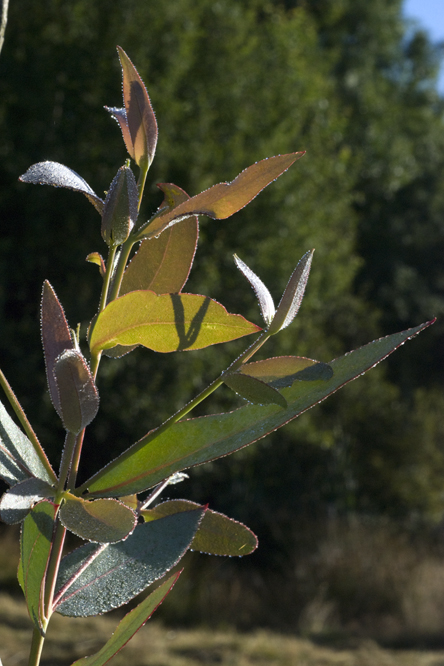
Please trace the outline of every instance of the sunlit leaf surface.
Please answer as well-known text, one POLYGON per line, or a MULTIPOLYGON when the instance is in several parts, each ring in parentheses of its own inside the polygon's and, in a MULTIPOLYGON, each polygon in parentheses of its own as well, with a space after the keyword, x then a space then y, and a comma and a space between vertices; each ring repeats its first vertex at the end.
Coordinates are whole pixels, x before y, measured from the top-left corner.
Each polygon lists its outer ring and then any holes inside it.
POLYGON ((41 499, 54 497, 55 489, 46 482, 34 477, 31 477, 14 486, 2 496, 0 503, 0 518, 4 523, 12 525, 21 522, 28 514, 33 505, 37 503, 41 499))
POLYGON ((102 543, 110 543, 117 542, 125 538, 134 530, 136 523, 136 517, 132 510, 119 501, 112 499, 102 499, 94 501, 88 501, 73 496, 66 499, 61 508, 59 514, 60 520, 65 527, 83 539, 93 542, 102 543))

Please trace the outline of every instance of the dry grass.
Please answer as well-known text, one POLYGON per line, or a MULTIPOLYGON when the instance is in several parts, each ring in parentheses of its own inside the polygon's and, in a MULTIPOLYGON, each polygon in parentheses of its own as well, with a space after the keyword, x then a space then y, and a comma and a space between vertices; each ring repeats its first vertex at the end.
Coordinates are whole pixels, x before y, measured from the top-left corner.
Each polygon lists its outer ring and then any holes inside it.
MULTIPOLYGON (((357 641, 351 645, 336 648, 316 645, 312 641, 284 636, 263 630, 242 634, 235 631, 185 630, 172 630, 166 628, 152 620, 139 632, 129 644, 112 662, 113 666, 195 666, 203 665, 242 666, 444 666, 444 651, 397 651, 381 649, 375 642, 367 640, 357 641)), ((116 618, 102 617, 91 619, 62 618, 56 615, 51 624, 41 666, 68 666, 74 660, 98 650, 111 634, 116 624, 116 618)), ((0 598, 0 653, 4 666, 22 666, 26 665, 31 627, 23 602, 3 594, 0 598)))

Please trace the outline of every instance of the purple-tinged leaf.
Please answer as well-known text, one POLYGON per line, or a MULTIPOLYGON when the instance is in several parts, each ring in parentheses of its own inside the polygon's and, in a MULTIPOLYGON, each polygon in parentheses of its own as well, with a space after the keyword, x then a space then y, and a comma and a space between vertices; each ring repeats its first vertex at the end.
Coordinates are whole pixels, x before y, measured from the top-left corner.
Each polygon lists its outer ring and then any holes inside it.
MULTIPOLYGON (((188 278, 195 254, 198 237, 198 221, 195 215, 174 226, 157 238, 148 239, 142 242, 138 251, 132 259, 125 271, 120 291, 121 296, 132 291, 141 290, 151 290, 157 294, 180 293, 188 278)), ((187 197, 183 191, 177 188, 181 195, 187 197)))
POLYGON ((169 352, 198 349, 211 345, 230 341, 262 330, 240 315, 231 314, 219 303, 205 296, 189 294, 170 294, 158 295, 151 291, 133 291, 111 302, 98 316, 93 328, 90 339, 90 348, 93 353, 112 348, 117 345, 129 346, 139 344, 156 351, 165 353, 169 352))
POLYGON ((296 381, 288 388, 283 388, 282 393, 288 404, 285 410, 275 405, 263 406, 248 405, 228 413, 212 415, 178 422, 157 434, 154 429, 76 490, 77 495, 89 490, 88 496, 117 496, 141 492, 159 483, 174 473, 232 453, 260 439, 295 418, 374 366, 411 338, 434 322, 434 320, 411 329, 376 340, 329 363, 334 373, 331 379, 308 382, 296 381))
POLYGON ((71 495, 66 498, 60 509, 59 516, 62 523, 68 530, 85 540, 98 543, 114 543, 126 538, 134 529, 136 525, 136 517, 134 512, 123 503, 113 499, 103 499, 92 501, 84 500, 71 495))
POLYGON ((156 148, 158 131, 156 119, 146 88, 135 67, 123 49, 119 45, 117 49, 122 68, 123 82, 123 98, 125 111, 117 109, 109 110, 121 126, 124 139, 129 154, 141 168, 149 168, 153 160, 156 148), (128 132, 124 127, 126 121, 128 132))
POLYGON ((274 334, 286 327, 291 323, 297 314, 301 304, 304 294, 311 266, 314 250, 311 250, 304 255, 299 262, 290 279, 284 292, 272 322, 268 329, 269 333, 274 334))
POLYGON ((99 397, 95 383, 88 366, 80 351, 73 350, 65 350, 56 360, 54 367, 54 375, 59 395, 60 405, 60 415, 65 429, 72 433, 77 434, 95 418, 99 405, 99 397))
POLYGON ((262 316, 265 322, 266 326, 269 326, 275 314, 275 308, 273 299, 268 289, 256 274, 236 255, 233 256, 237 267, 240 270, 250 283, 258 299, 261 310, 262 316))
POLYGON ((73 666, 103 666, 123 648, 135 634, 147 621, 164 600, 175 584, 181 573, 180 571, 174 574, 164 582, 142 602, 122 619, 111 637, 103 647, 95 654, 78 660, 71 665, 73 666))
POLYGON ((137 526, 134 532, 124 541, 98 548, 92 544, 87 544, 71 552, 62 560, 58 578, 54 609, 62 615, 87 617, 97 615, 121 606, 129 601, 172 568, 184 555, 191 543, 204 513, 205 507, 177 514, 137 526))
POLYGON ((306 381, 329 380, 333 375, 333 371, 330 365, 303 357, 283 356, 245 364, 239 368, 238 372, 259 379, 274 388, 279 389, 291 386, 295 380, 306 381))
POLYGON ((44 184, 73 190, 84 194, 100 214, 102 214, 104 202, 101 198, 97 196, 89 185, 81 176, 71 169, 59 163, 50 161, 45 161, 33 165, 18 179, 22 182, 37 184, 44 184))
POLYGON ((55 493, 54 488, 46 482, 34 477, 32 477, 21 482, 9 489, 2 497, 0 503, 0 519, 7 524, 11 525, 22 522, 26 517, 34 504, 45 498, 53 498, 55 493))
POLYGON ((50 396, 53 404, 61 419, 62 418, 59 394, 54 374, 54 368, 55 362, 62 352, 72 349, 75 347, 67 321, 61 304, 56 295, 54 290, 49 282, 44 281, 41 306, 41 328, 47 378, 50 396))
POLYGON ((57 507, 49 501, 42 501, 34 506, 23 522, 21 534, 21 551, 18 574, 18 578, 24 592, 28 610, 31 619, 38 630, 42 632, 44 617, 44 589, 45 577, 52 545, 53 528, 57 507))
POLYGON ((106 196, 103 212, 101 232, 103 238, 108 245, 120 245, 126 241, 137 220, 138 214, 138 190, 134 175, 131 169, 126 166, 122 166, 118 171, 111 184, 106 196))
POLYGON ((224 383, 248 402, 259 405, 274 404, 278 405, 285 409, 287 406, 287 401, 277 389, 272 387, 255 377, 238 372, 233 372, 224 375, 224 383))
POLYGON ((49 471, 51 469, 48 461, 45 465, 29 439, 15 423, 9 415, 2 403, 0 401, 0 477, 8 484, 12 486, 31 477, 36 477, 41 480, 50 484, 54 482, 55 475, 50 475, 49 471))
MULTIPOLYGON (((190 547, 191 550, 203 552, 207 554, 223 556, 242 556, 250 554, 257 548, 258 542, 257 538, 250 529, 241 523, 218 512, 207 509, 190 547)), ((200 506, 196 503, 186 500, 170 500, 162 503, 151 509, 142 511, 141 514, 146 522, 159 519, 180 512, 187 511, 200 506)))
POLYGON ((142 233, 144 237, 151 237, 156 236, 173 224, 188 216, 203 214, 215 219, 226 219, 244 207, 268 185, 283 173, 298 159, 305 153, 303 152, 276 156, 257 162, 244 170, 230 183, 220 183, 164 212, 160 211, 142 233))

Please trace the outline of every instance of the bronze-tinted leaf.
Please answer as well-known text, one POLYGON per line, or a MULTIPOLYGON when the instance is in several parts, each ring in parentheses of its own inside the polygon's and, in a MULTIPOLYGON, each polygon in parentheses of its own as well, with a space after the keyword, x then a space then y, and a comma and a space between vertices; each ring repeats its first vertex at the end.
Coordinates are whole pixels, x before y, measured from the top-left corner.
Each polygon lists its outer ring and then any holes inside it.
MULTIPOLYGON (((122 68, 123 78, 123 97, 126 114, 126 119, 132 144, 133 150, 130 154, 140 167, 149 167, 153 160, 156 148, 158 131, 154 112, 145 86, 132 62, 119 45, 117 48, 122 68)), ((121 122, 117 116, 119 123, 121 122)))
POLYGON ((33 164, 19 179, 20 181, 35 184, 47 184, 56 187, 60 187, 70 189, 84 194, 100 214, 102 213, 104 201, 96 195, 92 189, 88 184, 81 176, 71 169, 59 163, 50 161, 33 164))
POLYGON ((130 346, 136 344, 140 344, 150 349, 163 353, 203 348, 215 344, 229 341, 262 330, 241 316, 229 313, 222 305, 208 297, 190 294, 171 294, 157 295, 151 291, 133 291, 111 302, 98 316, 90 337, 90 347, 93 352, 111 348, 117 345, 130 346))
POLYGON ((59 394, 54 375, 54 365, 56 360, 64 350, 74 349, 74 345, 69 328, 62 306, 49 282, 44 282, 41 306, 41 328, 47 378, 50 396, 53 404, 61 419, 62 418, 59 394))
POLYGON ((77 434, 95 418, 99 405, 99 397, 95 383, 85 359, 78 350, 65 350, 57 359, 54 366, 54 374, 59 395, 60 405, 60 416, 67 431, 77 434))
POLYGON ((262 160, 245 169, 231 183, 220 183, 178 205, 174 208, 158 214, 146 228, 143 233, 143 237, 152 237, 158 235, 172 224, 176 223, 181 219, 193 214, 204 214, 214 219, 226 219, 244 207, 264 189, 269 184, 288 169, 294 162, 302 156, 304 151, 290 154, 277 156, 262 160))

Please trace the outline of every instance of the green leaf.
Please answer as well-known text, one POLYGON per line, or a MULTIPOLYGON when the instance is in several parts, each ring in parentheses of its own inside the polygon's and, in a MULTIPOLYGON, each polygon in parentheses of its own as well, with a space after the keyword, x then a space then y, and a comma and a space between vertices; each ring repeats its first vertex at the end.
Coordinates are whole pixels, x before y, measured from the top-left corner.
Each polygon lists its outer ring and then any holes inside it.
POLYGON ((61 304, 57 297, 53 288, 49 282, 44 281, 41 305, 41 322, 42 340, 45 360, 46 372, 50 396, 55 409, 62 419, 59 393, 54 373, 54 367, 56 360, 65 350, 74 349, 74 343, 72 339, 70 330, 61 304))
MULTIPOLYGON (((193 216, 174 226, 157 238, 153 238, 142 242, 138 251, 132 259, 125 271, 120 291, 120 295, 137 290, 150 290, 158 294, 180 293, 186 282, 193 262, 197 244, 198 234, 198 224, 197 217, 193 216)), ((183 191, 177 188, 185 197, 189 198, 183 191)))
POLYGON ((60 187, 83 193, 101 215, 104 203, 94 192, 85 180, 81 176, 71 169, 59 163, 50 161, 44 161, 33 165, 18 179, 22 182, 37 184, 46 184, 56 187, 60 187))
POLYGON ((220 183, 180 204, 172 209, 159 213, 146 228, 143 233, 144 238, 158 235, 172 224, 187 216, 192 215, 204 214, 214 219, 226 219, 244 207, 268 185, 283 173, 298 159, 303 156, 305 152, 298 152, 290 154, 276 156, 257 162, 244 170, 230 183, 220 183))
POLYGON ((66 528, 81 538, 92 542, 103 543, 117 542, 127 537, 134 529, 136 525, 136 517, 133 511, 122 503, 113 499, 103 499, 92 501, 84 500, 70 495, 61 506, 59 514, 60 520, 66 528))
POLYGON ((52 477, 28 438, 15 423, 9 415, 0 401, 0 476, 4 481, 10 485, 14 485, 31 477, 36 477, 50 484, 55 480, 52 477))
POLYGON ((46 571, 51 550, 54 523, 57 507, 49 501, 42 501, 33 507, 23 523, 21 535, 21 553, 18 577, 25 595, 29 614, 35 626, 42 632, 44 617, 44 586, 46 571))
POLYGON ((102 648, 95 654, 75 661, 71 666, 103 666, 124 647, 135 634, 147 621, 164 600, 177 581, 181 572, 177 572, 170 577, 163 583, 142 602, 122 619, 112 636, 102 648))
POLYGON ((138 525, 134 532, 124 541, 104 546, 98 548, 92 544, 87 544, 70 553, 62 560, 57 585, 54 609, 62 615, 87 617, 103 613, 125 604, 161 577, 179 561, 188 549, 205 510, 200 508, 184 513, 180 513, 149 523, 138 525))
POLYGON ((108 245, 120 245, 126 241, 138 218, 138 190, 134 175, 131 169, 126 166, 122 166, 118 171, 111 184, 106 196, 102 218, 101 234, 103 238, 108 245))
POLYGON ((109 108, 109 110, 119 123, 127 149, 130 155, 142 169, 151 165, 155 153, 158 133, 156 120, 146 88, 135 67, 123 49, 119 45, 117 49, 122 68, 123 82, 123 93, 124 109, 109 108))
POLYGON ((93 353, 119 345, 129 345, 140 344, 155 351, 162 352, 197 349, 232 340, 262 330, 239 315, 229 314, 223 306, 208 297, 190 294, 171 294, 157 295, 151 291, 135 291, 127 294, 111 302, 97 317, 90 339, 90 348, 93 353))
POLYGON ((276 313, 268 330, 269 334, 274 334, 288 326, 293 321, 299 310, 305 291, 311 266, 314 250, 311 250, 302 257, 290 278, 277 309, 276 313))
POLYGON ((272 405, 263 407, 248 405, 229 413, 212 415, 175 423, 169 428, 160 432, 152 431, 78 488, 75 494, 80 494, 88 488, 90 496, 117 496, 140 492, 155 485, 175 472, 227 455, 258 440, 295 418, 374 366, 411 338, 430 325, 432 321, 414 328, 376 340, 329 363, 334 373, 331 379, 308 382, 296 382, 282 392, 289 406, 285 409, 272 405))
POLYGON ((239 368, 238 373, 244 374, 258 379, 272 387, 279 389, 291 386, 296 380, 301 381, 308 381, 329 380, 333 375, 333 371, 330 365, 306 358, 302 357, 288 356, 282 356, 245 364, 239 368))
POLYGON ((268 385, 259 379, 239 372, 235 372, 224 375, 224 383, 242 397, 251 403, 260 405, 271 404, 275 404, 280 406, 285 409, 287 406, 287 402, 283 396, 274 388, 268 385))
POLYGON ((95 418, 99 405, 99 398, 95 383, 85 359, 79 351, 73 350, 65 350, 57 359, 54 366, 54 375, 59 395, 60 413, 65 429, 70 432, 77 434, 95 418))
POLYGON ((55 493, 54 488, 44 481, 33 477, 21 482, 14 486, 2 496, 0 503, 0 517, 3 522, 10 525, 19 523, 25 519, 34 504, 45 498, 53 498, 55 493))
MULTIPOLYGON (((241 523, 230 518, 220 513, 207 509, 201 523, 191 544, 190 549, 213 555, 226 556, 243 556, 251 553, 257 548, 258 542, 257 538, 250 529, 241 523)), ((165 516, 199 507, 196 503, 186 500, 173 500, 164 502, 151 509, 140 512, 146 522, 156 520, 165 516)))

